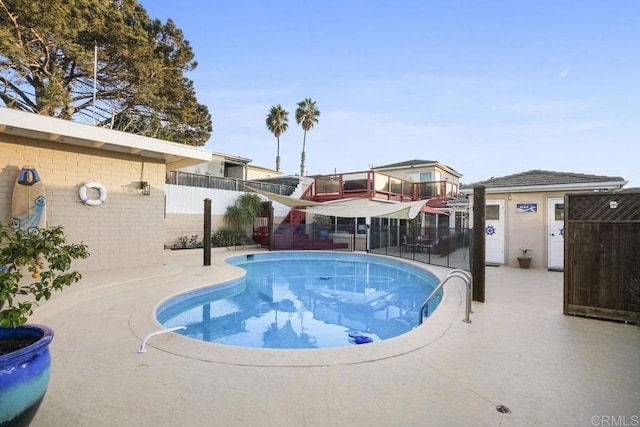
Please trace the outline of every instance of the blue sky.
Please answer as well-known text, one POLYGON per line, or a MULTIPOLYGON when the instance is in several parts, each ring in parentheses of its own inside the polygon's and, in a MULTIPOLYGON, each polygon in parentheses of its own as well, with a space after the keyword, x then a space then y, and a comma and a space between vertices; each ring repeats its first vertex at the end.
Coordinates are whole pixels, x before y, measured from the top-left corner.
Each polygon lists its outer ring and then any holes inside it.
POLYGON ((307 134, 306 170, 309 175, 366 170, 371 166, 413 159, 436 160, 459 171, 465 184, 533 169, 624 177, 631 186, 640 186, 640 1, 460 1, 452 0, 342 1, 145 0, 141 2, 151 18, 172 19, 191 43, 199 66, 186 76, 194 81, 198 101, 208 106, 213 118, 214 132, 205 147, 213 151, 250 158, 257 165, 275 169, 276 139, 266 128, 265 118, 272 105, 281 104, 289 113, 289 129, 280 138, 281 171, 291 175, 299 173, 303 131, 295 122, 296 103, 310 96, 321 112, 318 125, 307 134))

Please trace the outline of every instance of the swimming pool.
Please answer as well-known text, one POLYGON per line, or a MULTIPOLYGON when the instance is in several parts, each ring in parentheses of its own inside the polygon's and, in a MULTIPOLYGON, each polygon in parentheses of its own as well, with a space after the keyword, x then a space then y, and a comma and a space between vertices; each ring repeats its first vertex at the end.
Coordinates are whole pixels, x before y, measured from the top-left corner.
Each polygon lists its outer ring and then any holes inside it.
MULTIPOLYGON (((386 339, 403 334, 417 326, 420 306, 436 286, 439 279, 423 269, 401 261, 371 255, 318 252, 276 252, 244 255, 227 259, 228 263, 246 269, 246 277, 229 282, 205 288, 176 297, 162 304, 156 312, 157 319, 166 328, 184 325, 187 329, 177 332, 194 339, 235 346, 280 349, 342 347, 386 339)), ((433 313, 441 298, 441 294, 430 302, 428 312, 433 313)))

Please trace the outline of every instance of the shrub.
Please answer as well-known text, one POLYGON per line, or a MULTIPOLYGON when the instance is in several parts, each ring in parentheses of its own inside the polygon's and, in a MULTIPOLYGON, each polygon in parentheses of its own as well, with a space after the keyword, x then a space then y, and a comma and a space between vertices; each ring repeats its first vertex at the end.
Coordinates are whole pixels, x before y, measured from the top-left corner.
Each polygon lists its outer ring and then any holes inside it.
POLYGON ((251 244, 253 241, 248 237, 244 231, 236 229, 232 227, 222 227, 212 234, 211 242, 213 247, 225 247, 242 245, 247 244, 251 244))

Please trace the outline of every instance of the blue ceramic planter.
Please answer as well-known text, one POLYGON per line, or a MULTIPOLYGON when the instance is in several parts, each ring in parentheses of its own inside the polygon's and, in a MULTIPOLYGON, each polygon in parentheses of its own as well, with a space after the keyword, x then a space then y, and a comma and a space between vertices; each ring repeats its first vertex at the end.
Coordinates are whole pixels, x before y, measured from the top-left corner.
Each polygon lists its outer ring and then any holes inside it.
POLYGON ((53 332, 50 328, 40 325, 24 325, 16 328, 0 328, 0 341, 8 339, 13 340, 27 340, 34 343, 24 348, 0 356, 0 427, 9 426, 26 426, 31 422, 44 397, 49 382, 51 361, 48 347, 53 337, 53 332))

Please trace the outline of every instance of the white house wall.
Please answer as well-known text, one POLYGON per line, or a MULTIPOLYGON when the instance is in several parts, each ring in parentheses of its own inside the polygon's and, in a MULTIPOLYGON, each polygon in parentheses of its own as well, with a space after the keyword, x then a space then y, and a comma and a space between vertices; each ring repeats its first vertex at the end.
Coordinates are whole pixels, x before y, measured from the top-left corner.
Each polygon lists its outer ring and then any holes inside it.
MULTIPOLYGON (((550 198, 563 198, 566 193, 570 193, 573 191, 549 191, 551 192, 487 193, 485 197, 487 202, 491 200, 503 200, 505 204, 505 215, 506 227, 504 248, 505 258, 504 263, 514 267, 518 266, 517 257, 522 255, 520 249, 529 249, 533 251, 527 255, 533 258, 531 268, 544 268, 548 266, 548 258, 547 254, 548 244, 548 220, 547 203, 550 198), (516 205, 524 203, 537 205, 537 212, 519 212, 516 205)), ((470 208, 473 209, 473 198, 470 196, 470 208)), ((471 225, 473 227, 472 221, 473 215, 470 215, 471 225)))

